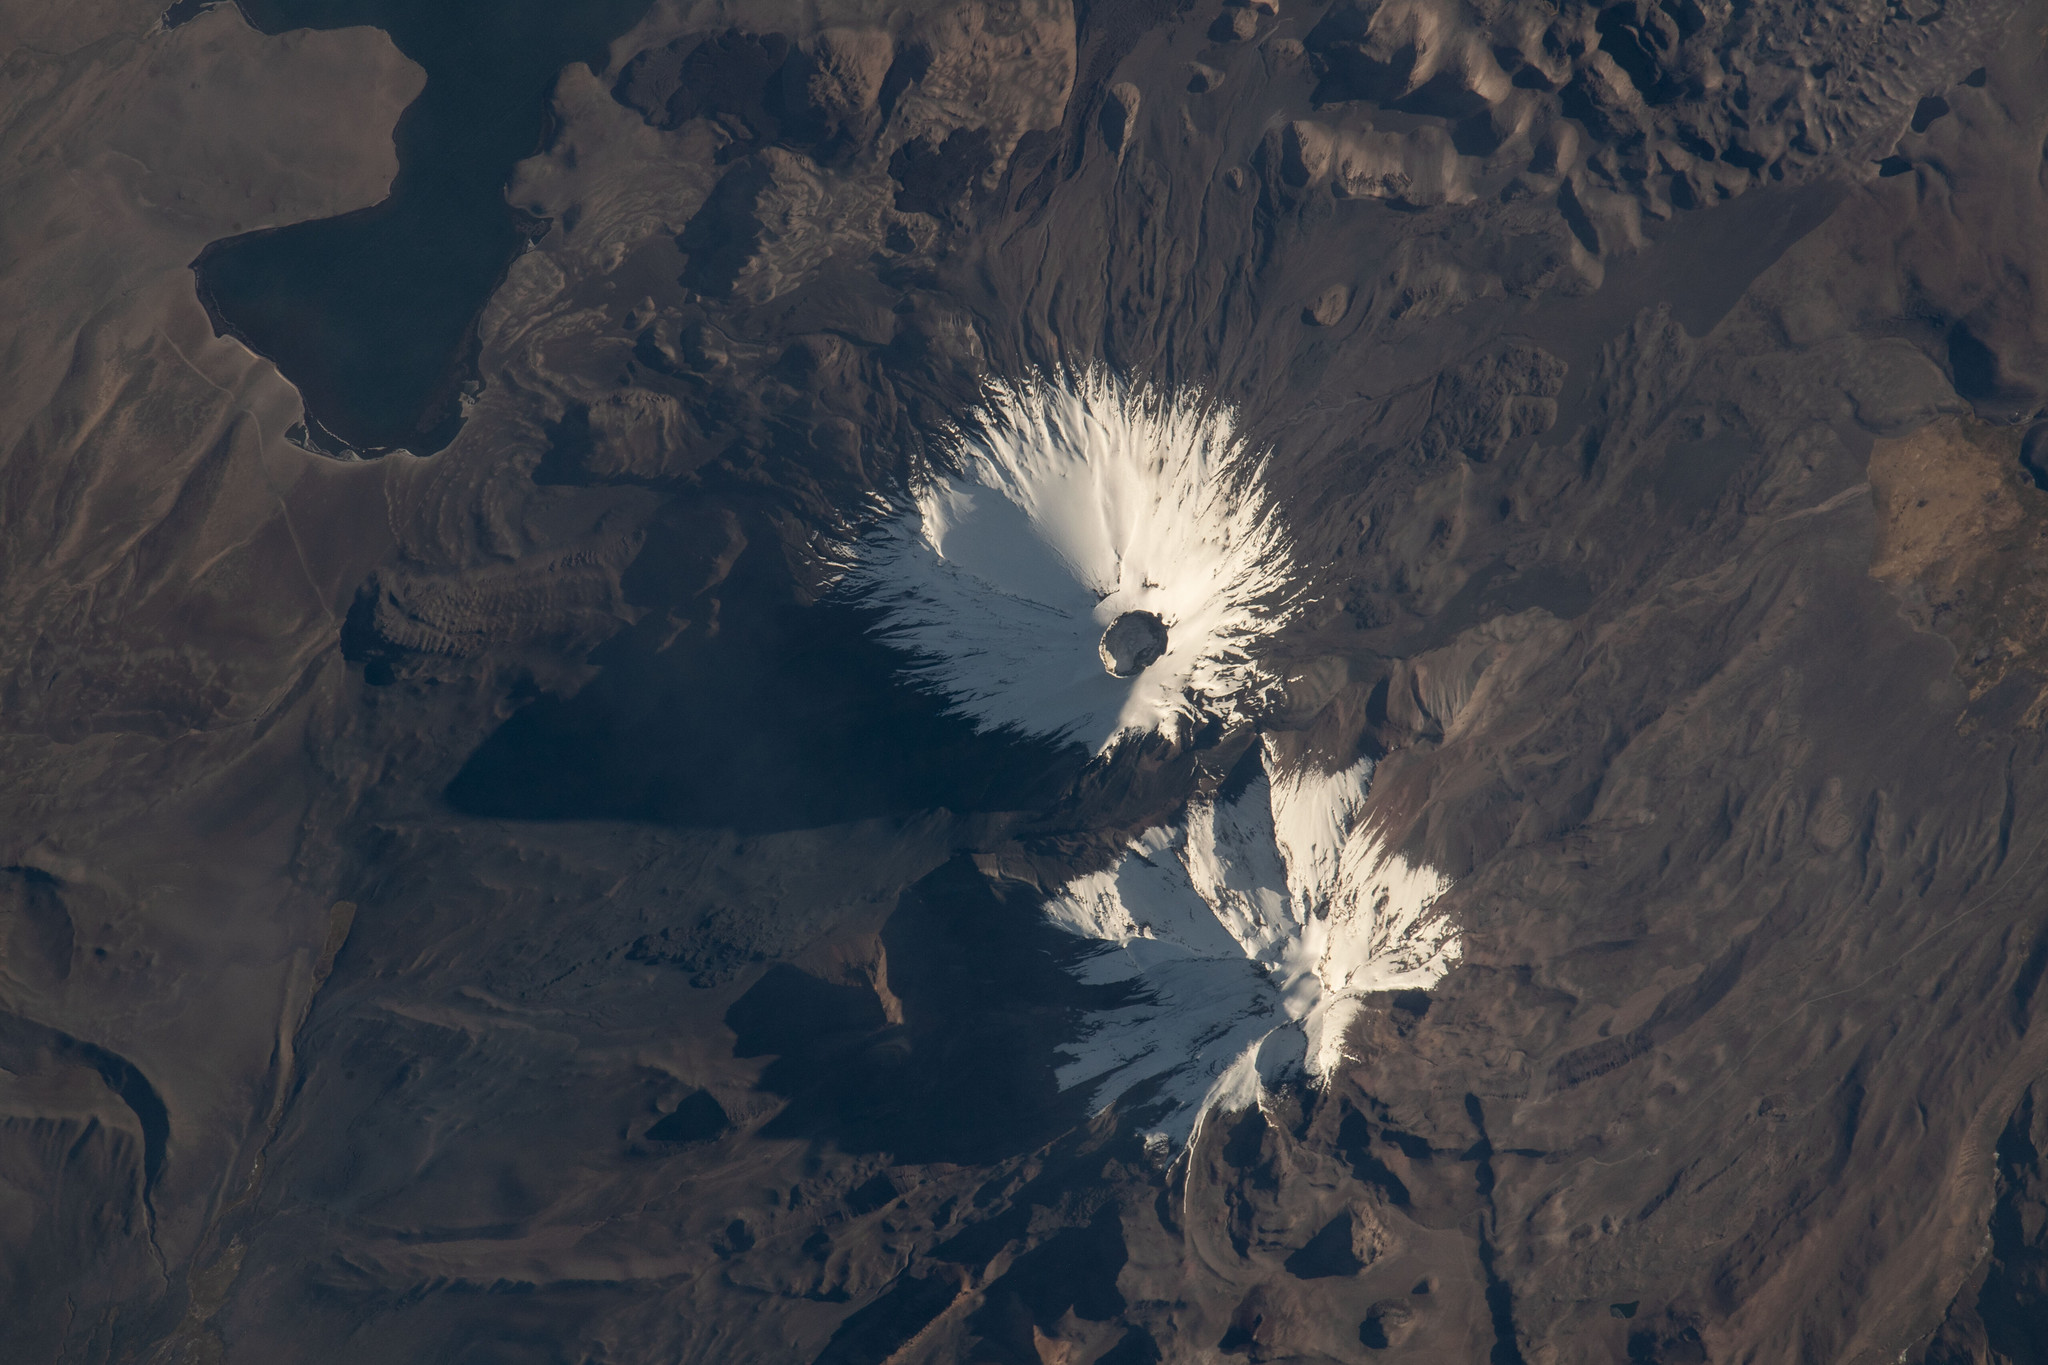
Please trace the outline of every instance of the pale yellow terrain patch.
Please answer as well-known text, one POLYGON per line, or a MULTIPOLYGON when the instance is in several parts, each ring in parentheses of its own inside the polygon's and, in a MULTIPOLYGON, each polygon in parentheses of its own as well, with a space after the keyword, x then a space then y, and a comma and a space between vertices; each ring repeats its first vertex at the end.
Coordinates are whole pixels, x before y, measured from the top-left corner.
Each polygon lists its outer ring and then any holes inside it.
POLYGON ((1878 535, 1870 573, 1897 593, 1907 616, 1922 629, 1946 636, 1958 650, 1957 668, 1975 701, 2020 670, 2036 675, 2037 694, 2022 723, 2037 727, 2048 714, 2048 494, 2032 487, 2016 458, 2020 432, 1953 416, 1935 422, 1904 438, 1875 441, 1868 472, 1878 517, 1878 535))

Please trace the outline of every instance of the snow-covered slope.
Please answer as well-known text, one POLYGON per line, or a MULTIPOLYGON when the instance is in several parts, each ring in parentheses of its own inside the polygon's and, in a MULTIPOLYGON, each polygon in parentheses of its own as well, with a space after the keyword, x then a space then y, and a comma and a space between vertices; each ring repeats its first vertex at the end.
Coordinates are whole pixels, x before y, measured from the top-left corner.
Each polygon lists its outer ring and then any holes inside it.
POLYGON ((1238 711, 1262 681, 1248 651, 1287 616, 1292 567, 1288 544, 1262 490, 1262 462, 1244 449, 1228 409, 1129 387, 1099 373, 1071 380, 1044 379, 997 387, 957 438, 957 471, 936 474, 914 491, 907 507, 861 544, 849 583, 885 613, 885 638, 918 656, 922 679, 985 726, 1067 737, 1100 751, 1122 733, 1156 729, 1202 712, 1238 711), (1110 676, 1100 651, 1103 633, 1121 614, 1154 612, 1169 631, 1165 655, 1131 678, 1110 676))
POLYGON ((1048 903, 1048 913, 1062 928, 1105 945, 1082 969, 1087 980, 1101 983, 1137 979, 1141 1002, 1099 1016, 1060 1078, 1065 1085, 1096 1084, 1101 1105, 1154 1078, 1173 1107, 1158 1131, 1181 1142, 1209 1108, 1239 1108, 1256 1098, 1259 1084, 1296 1070, 1326 1078, 1341 1062, 1343 1036, 1366 992, 1428 987, 1460 959, 1453 925, 1429 912, 1449 882, 1387 848, 1368 812, 1369 759, 1335 773, 1281 766, 1268 743, 1262 774, 1231 800, 1192 802, 1182 823, 1145 832, 1112 870, 1078 878, 1048 903))

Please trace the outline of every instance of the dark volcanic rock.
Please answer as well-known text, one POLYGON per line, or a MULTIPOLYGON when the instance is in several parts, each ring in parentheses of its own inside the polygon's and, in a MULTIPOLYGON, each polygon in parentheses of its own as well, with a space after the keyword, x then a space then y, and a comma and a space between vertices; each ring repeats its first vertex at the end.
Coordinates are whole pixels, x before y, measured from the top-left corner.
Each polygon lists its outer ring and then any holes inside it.
POLYGON ((1118 616, 1103 633, 1098 651, 1106 671, 1116 677, 1131 677, 1141 672, 1165 654, 1169 644, 1168 630, 1159 616, 1149 611, 1130 611, 1118 616))
POLYGON ((28 1362, 1061 1361, 1261 1360, 2039 1362, 2048 1338, 2048 930, 2039 889, 2048 834, 2048 327, 2040 6, 1975 0, 1854 10, 1781 3, 839 4, 742 15, 692 6, 324 8, 296 28, 281 7, 107 2, 0 14, 0 559, 7 626, 0 634, 0 1360, 28 1362), (1254 707, 1106 753, 973 727, 837 588, 848 550, 952 444, 989 382, 1095 368, 1232 407, 1305 573, 1254 707), (1432 987, 1365 996, 1333 1073, 1209 1115, 1183 1153, 1146 1144, 1160 1096, 1142 1086, 1102 1113, 1068 1071, 1105 1012, 1153 1007, 1043 918, 1044 897, 1202 797, 1244 789, 1265 752, 1374 766, 1370 816, 1387 852, 1443 873, 1462 959, 1432 987), (200 286, 305 241, 329 244, 254 294, 276 366, 215 327, 200 286), (450 438, 438 454, 334 459, 320 413, 346 409, 363 448, 450 438))

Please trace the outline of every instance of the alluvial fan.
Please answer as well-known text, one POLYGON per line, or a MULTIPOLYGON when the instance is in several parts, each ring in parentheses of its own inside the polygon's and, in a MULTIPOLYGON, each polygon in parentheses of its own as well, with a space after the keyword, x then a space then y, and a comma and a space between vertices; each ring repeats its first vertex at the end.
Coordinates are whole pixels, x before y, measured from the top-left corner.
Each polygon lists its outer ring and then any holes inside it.
POLYGON ((914 655, 918 676, 984 726, 1067 738, 1101 751, 1123 735, 1172 727, 1203 714, 1240 715, 1265 681, 1250 650, 1290 615, 1294 566, 1287 540, 1263 491, 1264 462, 1244 447, 1229 408, 1127 385, 1099 373, 997 386, 956 437, 956 469, 934 473, 911 493, 906 507, 861 545, 849 584, 883 613, 883 637, 914 655))

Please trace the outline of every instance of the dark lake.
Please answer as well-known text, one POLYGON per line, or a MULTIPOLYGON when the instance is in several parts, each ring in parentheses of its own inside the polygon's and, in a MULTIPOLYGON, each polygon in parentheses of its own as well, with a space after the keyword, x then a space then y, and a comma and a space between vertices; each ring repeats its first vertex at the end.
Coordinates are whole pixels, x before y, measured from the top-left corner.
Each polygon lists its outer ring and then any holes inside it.
POLYGON ((363 211, 214 242, 194 263, 201 293, 219 326, 275 362, 304 395, 311 424, 352 447, 439 450, 459 429, 458 388, 473 362, 474 320, 534 228, 505 202, 504 187, 516 162, 540 150, 547 132, 548 98, 558 72, 572 61, 603 69, 609 43, 639 19, 649 0, 236 0, 247 21, 265 33, 370 25, 381 29, 427 74, 424 89, 395 130, 400 169, 389 199, 363 211))

